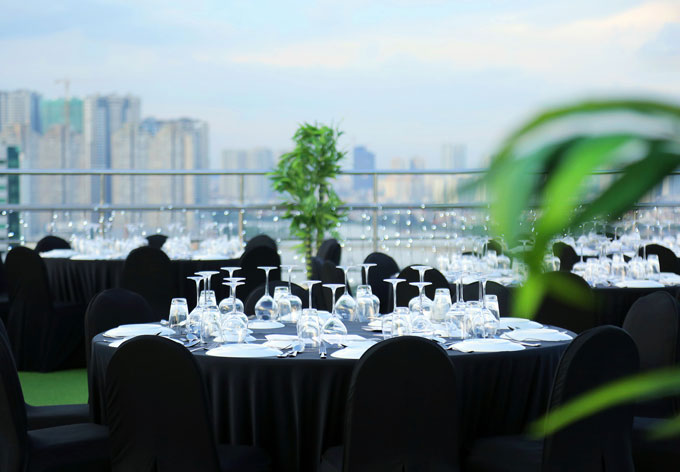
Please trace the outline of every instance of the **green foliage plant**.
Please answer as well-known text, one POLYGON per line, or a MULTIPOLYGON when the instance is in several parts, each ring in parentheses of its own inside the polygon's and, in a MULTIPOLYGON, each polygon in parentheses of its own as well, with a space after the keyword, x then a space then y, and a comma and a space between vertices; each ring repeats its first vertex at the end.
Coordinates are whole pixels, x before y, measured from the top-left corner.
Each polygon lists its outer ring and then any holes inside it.
POLYGON ((345 214, 343 203, 333 189, 333 181, 340 172, 340 163, 347 153, 338 149, 338 140, 342 134, 338 129, 318 124, 303 123, 298 128, 293 137, 296 149, 283 155, 274 171, 269 174, 274 189, 282 195, 285 212, 282 218, 290 220, 290 235, 303 242, 296 247, 299 253, 304 256, 308 278, 312 278, 312 256, 317 250, 328 233, 337 237, 335 229, 345 214))

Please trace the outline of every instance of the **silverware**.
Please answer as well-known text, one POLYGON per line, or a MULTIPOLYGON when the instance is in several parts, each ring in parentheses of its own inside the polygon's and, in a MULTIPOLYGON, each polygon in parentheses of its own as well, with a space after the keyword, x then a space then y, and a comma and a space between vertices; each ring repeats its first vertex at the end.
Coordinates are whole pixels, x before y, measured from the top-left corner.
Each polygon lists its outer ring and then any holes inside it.
POLYGON ((280 354, 276 356, 280 358, 285 358, 289 356, 292 351, 293 350, 286 350, 288 351, 284 351, 280 354))
POLYGON ((193 349, 189 349, 190 352, 194 352, 202 350, 208 350, 208 347, 202 346, 194 348, 193 349))
POLYGON ((327 351, 326 346, 324 341, 321 341, 320 345, 319 346, 319 354, 321 359, 326 359, 326 353, 327 351))

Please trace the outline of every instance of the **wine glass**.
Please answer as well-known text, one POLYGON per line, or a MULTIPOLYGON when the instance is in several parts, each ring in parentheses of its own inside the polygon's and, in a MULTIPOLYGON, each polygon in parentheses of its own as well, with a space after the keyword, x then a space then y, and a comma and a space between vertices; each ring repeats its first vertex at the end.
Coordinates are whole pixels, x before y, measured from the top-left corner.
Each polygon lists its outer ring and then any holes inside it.
MULTIPOLYGON (((230 282, 234 280, 240 282, 246 279, 242 277, 233 277, 231 276, 223 279, 223 285, 230 287, 230 291, 228 297, 226 297, 220 302, 219 307, 221 313, 226 314, 232 311, 232 303, 235 303, 237 311, 244 312, 244 304, 240 299, 236 298, 234 293, 232 293, 232 286, 230 282)), ((244 285, 244 283, 239 285, 244 285)))
POLYGON ((292 289, 291 273, 294 269, 300 267, 293 265, 282 265, 281 268, 282 270, 286 270, 288 274, 288 286, 289 292, 287 298, 288 303, 290 306, 290 322, 296 323, 300 313, 302 309, 302 303, 301 299, 297 296, 293 294, 292 289))
POLYGON ((431 282, 413 282, 409 284, 418 288, 420 301, 419 306, 419 310, 415 311, 411 311, 412 316, 411 323, 411 334, 424 337, 430 337, 434 334, 434 329, 431 322, 426 318, 423 303, 423 291, 425 287, 431 285, 431 282), (413 316, 414 312, 416 316, 413 316))
POLYGON ((198 335, 200 330, 201 310, 200 284, 204 277, 198 276, 190 276, 186 278, 194 281, 196 285, 196 305, 192 310, 189 315, 187 326, 187 331, 196 337, 198 335))
MULTIPOLYGON (((370 285, 368 275, 369 277, 369 272, 370 268, 378 265, 374 263, 364 263, 360 265, 364 269, 365 277, 365 285, 369 286, 370 292, 370 296, 373 301, 374 306, 374 310, 375 314, 380 313, 380 300, 374 293, 373 295, 372 289, 370 285)), ((357 296, 358 299, 358 293, 357 296)))
POLYGON ((200 332, 200 339, 201 343, 206 344, 222 342, 224 338, 220 321, 220 313, 217 306, 210 305, 203 308, 201 315, 200 332))
POLYGON ((313 307, 312 298, 312 290, 314 285, 322 282, 318 280, 306 280, 308 281, 303 281, 302 284, 307 286, 309 301, 308 307, 311 309, 313 307))
POLYGON ((331 315, 323 325, 322 331, 323 335, 323 340, 332 344, 336 344, 340 345, 344 344, 347 333, 347 328, 337 314, 336 299, 336 290, 345 285, 341 284, 323 284, 323 286, 331 290, 332 294, 333 306, 331 315))
POLYGON ((244 284, 239 278, 230 278, 229 283, 232 296, 232 300, 230 304, 232 311, 222 315, 221 322, 224 342, 239 343, 243 343, 246 339, 248 335, 248 319, 242 310, 238 310, 235 295, 237 287, 244 284))
POLYGON ((353 297, 349 294, 348 275, 348 271, 353 267, 349 266, 338 266, 338 269, 343 269, 345 281, 344 285, 345 287, 345 291, 341 297, 336 302, 337 306, 336 309, 339 316, 344 319, 354 321, 356 309, 356 302, 353 297))
MULTIPOLYGON (((416 296, 409 301, 408 307, 411 312, 418 311, 422 311, 426 312, 429 316, 431 309, 432 305, 432 301, 426 296, 416 296), (424 306, 420 305, 424 302, 424 306)), ((416 265, 411 268, 419 272, 419 283, 424 283, 424 274, 428 271, 433 269, 429 266, 420 265, 416 265)))
POLYGON ((258 269, 264 270, 266 274, 265 293, 257 302, 255 306, 255 315, 258 321, 265 321, 274 320, 276 317, 278 307, 273 297, 269 293, 268 279, 270 270, 275 269, 277 267, 263 266, 258 266, 258 269))
POLYGON ((357 304, 356 315, 356 320, 359 322, 368 322, 373 321, 379 317, 379 313, 376 309, 376 304, 374 303, 372 291, 370 285, 359 285, 357 288, 357 293, 356 300, 357 304))
POLYGON ((390 283, 392 285, 393 291, 393 313, 396 312, 397 306, 397 297, 396 299, 397 291, 397 285, 402 282, 403 282, 407 281, 405 279, 395 278, 389 278, 384 280, 384 282, 390 283))

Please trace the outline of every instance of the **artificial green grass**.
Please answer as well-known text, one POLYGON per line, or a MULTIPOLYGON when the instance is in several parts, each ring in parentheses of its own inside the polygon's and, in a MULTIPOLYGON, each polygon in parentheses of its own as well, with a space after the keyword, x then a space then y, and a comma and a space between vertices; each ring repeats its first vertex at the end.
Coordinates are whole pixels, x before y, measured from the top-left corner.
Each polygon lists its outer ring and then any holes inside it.
POLYGON ((88 397, 87 374, 86 369, 76 369, 72 370, 68 370, 45 373, 31 372, 19 372, 19 376, 22 387, 25 400, 28 404, 36 406, 67 404, 80 404, 87 403, 88 397))

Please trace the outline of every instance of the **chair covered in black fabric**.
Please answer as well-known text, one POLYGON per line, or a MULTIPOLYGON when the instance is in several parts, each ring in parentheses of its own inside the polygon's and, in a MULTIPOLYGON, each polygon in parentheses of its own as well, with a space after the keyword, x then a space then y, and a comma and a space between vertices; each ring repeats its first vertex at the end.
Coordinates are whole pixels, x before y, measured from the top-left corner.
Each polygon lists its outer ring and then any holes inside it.
MULTIPOLYGON (((46 406, 34 406, 27 403, 25 405, 27 416, 27 428, 31 430, 78 423, 85 423, 90 421, 89 406, 85 404, 52 405, 46 406)), ((9 338, 4 323, 0 320, 0 337, 4 342, 6 346, 10 346, 9 338)))
POLYGON ((656 244, 651 244, 639 249, 638 253, 641 257, 643 254, 650 255, 658 255, 660 268, 660 272, 670 272, 680 274, 680 263, 677 257, 673 251, 667 247, 656 244))
POLYGON ((317 252, 317 257, 323 261, 328 260, 332 262, 336 265, 340 264, 342 248, 336 239, 332 238, 323 241, 317 252))
MULTIPOLYGON (((406 280, 397 286, 397 305, 402 307, 407 306, 411 299, 419 295, 419 291, 417 287, 410 285, 410 282, 420 282, 420 277, 418 271, 409 266, 403 269, 397 277, 406 280)), ((432 284, 424 288, 424 293, 430 300, 434 299, 436 289, 441 288, 445 288, 450 289, 449 283, 443 274, 434 268, 424 273, 424 280, 432 284)), ((455 298, 455 293, 452 294, 455 298)))
POLYGON ((11 249, 6 260, 6 269, 9 286, 10 309, 7 328, 17 367, 21 370, 42 371, 51 371, 68 366, 84 366, 84 359, 82 355, 84 304, 57 304, 53 303, 44 262, 36 251, 22 246, 11 249), (75 358, 81 355, 82 359, 75 358))
POLYGON ((146 237, 149 246, 154 248, 161 249, 168 238, 166 235, 160 234, 154 234, 146 237))
MULTIPOLYGON (((631 447, 633 404, 623 404, 588 416, 542 439, 533 439, 523 436, 490 437, 476 440, 466 461, 466 472, 550 472, 555 471, 604 472, 612 471, 629 472, 634 471, 631 447)), ((620 328, 612 326, 600 326, 577 336, 566 349, 559 363, 549 402, 550 412, 582 394, 637 372, 639 360, 636 347, 630 336, 620 328)))
POLYGON ((362 269, 362 277, 363 283, 371 286, 373 294, 377 296, 380 301, 380 313, 384 314, 392 312, 392 306, 389 302, 391 298, 391 285, 383 280, 395 276, 399 273, 399 267, 395 260, 390 256, 386 254, 378 252, 373 252, 365 258, 364 263, 372 263, 377 264, 369 270, 368 282, 365 280, 365 276, 362 269))
POLYGON ((329 449, 322 457, 321 470, 325 472, 356 471, 386 472, 390 471, 459 471, 459 454, 455 370, 447 354, 440 346, 423 338, 406 336, 384 341, 372 347, 363 355, 354 368, 350 383, 344 422, 343 445, 329 449))
POLYGON ((62 238, 53 235, 49 235, 44 237, 36 243, 35 250, 38 253, 47 252, 56 249, 71 249, 70 243, 62 238))
POLYGON ((246 252, 257 247, 267 247, 277 251, 278 249, 276 241, 269 236, 265 234, 260 234, 248 240, 243 252, 246 252))
POLYGON ((121 287, 139 294, 146 299, 153 311, 156 321, 167 317, 169 311, 173 288, 170 258, 162 250, 148 246, 142 246, 131 251, 126 258, 122 274, 121 287))
POLYGON ((491 250, 495 251, 497 255, 499 255, 503 254, 503 247, 500 242, 492 239, 487 242, 486 246, 487 250, 491 250))
POLYGON ((110 471, 108 436, 107 427, 90 423, 71 424, 32 430, 28 430, 26 406, 11 350, 4 337, 0 335, 0 468, 3 472, 92 471, 110 471))
POLYGON ((265 271, 257 268, 267 266, 277 268, 269 272, 269 281, 274 281, 281 280, 281 272, 280 268, 281 262, 278 252, 270 247, 265 245, 251 248, 246 250, 241 256, 239 265, 241 269, 237 276, 245 278, 245 284, 237 288, 237 297, 242 300, 246 300, 251 292, 259 286, 264 284, 266 280, 266 276, 265 271))
POLYGON ((574 264, 580 260, 574 248, 567 244, 559 241, 553 244, 553 252, 554 256, 560 258, 560 271, 565 272, 571 272, 574 264))
MULTIPOLYGON (((244 303, 245 314, 250 316, 255 314, 255 306, 257 302, 265 293, 265 285, 263 284, 250 293, 249 297, 244 303)), ((302 302, 302 307, 307 308, 309 303, 307 290, 296 284, 292 283, 291 287, 294 295, 298 296, 302 302)), ((269 281, 269 293, 273 298, 275 288, 281 286, 288 287, 288 282, 282 281, 269 281)))
POLYGON ((10 305, 9 300, 8 288, 4 264, 1 252, 0 254, 0 320, 7 324, 10 305))
POLYGON ((540 323, 547 324, 567 329, 577 333, 581 333, 598 325, 594 305, 594 296, 591 288, 584 279, 573 273, 560 271, 541 274, 548 285, 556 288, 557 294, 553 291, 546 293, 535 315, 534 320, 540 323))
POLYGON ((321 280, 321 269, 323 264, 322 260, 315 256, 313 256, 311 260, 312 277, 310 278, 313 280, 321 280))
MULTIPOLYGON (((680 362, 680 305, 668 292, 658 291, 638 299, 630 308, 625 319, 623 327, 635 341, 639 351, 641 370, 646 371, 660 368, 678 366, 680 362)), ((652 440, 649 436, 650 431, 655 427, 660 425, 660 419, 670 419, 680 414, 680 394, 669 397, 642 402, 636 405, 633 433, 633 454, 637 471, 680 471, 680 440, 677 436, 662 440, 652 440)))
POLYGON ((85 334, 85 341, 86 363, 89 367, 92 339, 98 334, 124 324, 147 323, 159 320, 148 302, 138 293, 122 288, 115 288, 102 291, 93 297, 86 311, 84 324, 85 334))
POLYGON ((111 463, 114 472, 145 471, 183 472, 190 471, 214 472, 221 471, 269 471, 269 456, 261 449, 244 446, 216 446, 209 418, 207 397, 197 364, 191 353, 181 345, 171 340, 156 336, 138 336, 124 343, 116 350, 109 363, 106 374, 106 407, 111 439, 111 463))

